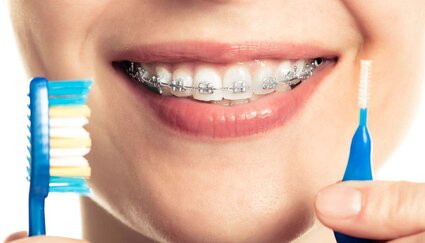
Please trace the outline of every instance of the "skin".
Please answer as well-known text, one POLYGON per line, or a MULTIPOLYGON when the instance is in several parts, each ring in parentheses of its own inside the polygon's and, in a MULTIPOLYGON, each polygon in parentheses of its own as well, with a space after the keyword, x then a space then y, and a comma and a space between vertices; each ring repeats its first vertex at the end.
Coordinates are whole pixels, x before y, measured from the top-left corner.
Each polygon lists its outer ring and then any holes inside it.
MULTIPOLYGON (((358 60, 368 58, 374 61, 369 127, 374 139, 374 163, 378 168, 393 151, 410 121, 420 94, 421 75, 419 71, 423 64, 423 39, 425 26, 425 8, 422 0, 412 0, 408 2, 377 0, 371 2, 326 0, 316 1, 292 0, 287 1, 231 0, 149 0, 103 1, 87 0, 83 2, 45 0, 41 3, 37 1, 12 0, 9 4, 16 34, 29 76, 45 76, 52 80, 87 77, 96 79, 89 101, 92 112, 89 130, 94 144, 89 157, 93 173, 90 183, 95 193, 93 200, 82 199, 85 238, 93 242, 285 242, 295 240, 301 242, 333 241, 332 232, 317 222, 317 218, 328 227, 359 236, 387 240, 409 236, 419 238, 425 229, 425 223, 418 212, 425 197, 425 187, 419 184, 380 182, 334 184, 340 179, 344 171, 351 137, 357 122, 358 60), (164 125, 156 123, 133 96, 128 96, 123 83, 111 78, 110 49, 123 48, 132 43, 150 44, 159 42, 200 39, 233 42, 259 40, 316 43, 337 50, 340 55, 337 67, 322 83, 309 102, 288 124, 263 134, 226 141, 206 140, 169 132, 164 125), (341 219, 331 215, 320 203, 333 191, 328 188, 353 187, 363 195, 360 212, 341 219)), ((46 237, 26 238, 22 234, 6 242, 45 242, 76 242, 71 240, 46 237)))

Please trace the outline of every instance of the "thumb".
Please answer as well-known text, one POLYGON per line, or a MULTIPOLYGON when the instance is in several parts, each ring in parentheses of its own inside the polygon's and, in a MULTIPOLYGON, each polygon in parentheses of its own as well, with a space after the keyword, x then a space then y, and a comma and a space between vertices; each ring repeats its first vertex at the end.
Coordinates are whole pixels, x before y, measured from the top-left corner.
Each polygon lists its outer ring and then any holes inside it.
POLYGON ((406 182, 386 182, 370 181, 366 182, 350 181, 335 184, 325 188, 318 193, 315 204, 317 217, 325 225, 339 232, 357 237, 373 239, 393 239, 419 233, 425 231, 425 184, 412 183, 406 182))
POLYGON ((56 237, 40 235, 41 236, 28 237, 27 233, 23 231, 12 234, 5 239, 4 243, 15 243, 13 242, 20 243, 90 243, 87 241, 83 240, 69 239, 71 238, 56 237))
POLYGON ((27 237, 27 232, 25 231, 19 231, 21 232, 17 232, 10 235, 4 240, 4 243, 12 242, 13 241, 27 237))

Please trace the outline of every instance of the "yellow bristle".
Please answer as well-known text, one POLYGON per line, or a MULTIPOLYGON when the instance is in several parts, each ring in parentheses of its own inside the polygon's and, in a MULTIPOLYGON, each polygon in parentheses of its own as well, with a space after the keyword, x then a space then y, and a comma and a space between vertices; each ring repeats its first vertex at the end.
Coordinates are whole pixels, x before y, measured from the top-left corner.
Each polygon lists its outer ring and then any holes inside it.
POLYGON ((50 176, 70 177, 82 177, 89 178, 91 174, 91 168, 87 166, 83 167, 73 166, 51 166, 50 169, 50 176))
POLYGON ((65 148, 84 147, 90 147, 91 145, 91 140, 88 136, 87 138, 51 138, 50 141, 50 147, 53 148, 65 148))
POLYGON ((50 107, 49 109, 49 113, 50 117, 80 117, 78 116, 89 117, 90 115, 90 110, 88 106, 86 105, 82 105, 84 106, 72 106, 66 107, 68 106, 62 106, 50 107))

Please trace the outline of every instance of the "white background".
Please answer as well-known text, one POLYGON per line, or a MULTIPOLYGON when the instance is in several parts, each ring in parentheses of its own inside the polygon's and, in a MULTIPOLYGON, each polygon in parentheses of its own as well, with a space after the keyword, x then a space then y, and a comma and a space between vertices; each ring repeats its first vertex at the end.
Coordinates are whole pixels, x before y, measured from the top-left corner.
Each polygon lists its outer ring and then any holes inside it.
MULTIPOLYGON (((28 185, 25 179, 26 175, 26 161, 25 157, 26 137, 26 103, 25 99, 27 87, 27 81, 15 43, 5 1, 0 1, 0 125, 0 242, 13 231, 27 230, 27 195, 28 185)), ((425 181, 425 164, 423 151, 425 150, 425 104, 423 100, 417 118, 411 130, 402 144, 388 163, 381 170, 377 176, 381 179, 390 179, 420 181, 425 181)), ((46 206, 48 234, 75 237, 79 237, 81 233, 79 224, 80 216, 77 196, 70 195, 50 195, 46 206)))

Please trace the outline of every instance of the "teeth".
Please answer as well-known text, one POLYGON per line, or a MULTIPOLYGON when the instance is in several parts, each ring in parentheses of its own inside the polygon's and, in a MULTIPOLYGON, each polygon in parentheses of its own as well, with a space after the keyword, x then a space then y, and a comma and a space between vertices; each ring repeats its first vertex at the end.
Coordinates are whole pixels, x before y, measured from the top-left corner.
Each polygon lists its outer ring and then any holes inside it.
POLYGON ((287 60, 282 62, 278 65, 278 66, 276 70, 276 75, 275 73, 278 82, 284 82, 287 78, 289 74, 293 71, 293 69, 289 60, 287 60))
POLYGON ((241 99, 237 100, 233 100, 229 101, 231 102, 231 105, 237 105, 246 104, 250 102, 252 100, 250 99, 241 99))
POLYGON ((196 70, 194 80, 194 84, 195 90, 193 93, 193 98, 198 100, 205 101, 220 101, 223 97, 221 89, 222 88, 222 84, 220 76, 212 67, 201 67, 196 70))
POLYGON ((286 83, 279 83, 277 86, 276 91, 281 92, 290 91, 291 89, 290 85, 286 83))
POLYGON ((222 100, 216 101, 211 101, 211 103, 220 105, 225 106, 230 106, 232 105, 232 101, 231 100, 223 99, 222 100))
POLYGON ((173 73, 165 64, 148 65, 131 62, 123 62, 123 67, 130 77, 149 87, 150 89, 163 95, 173 95, 179 97, 188 97, 193 96, 193 99, 224 105, 229 105, 242 104, 260 98, 256 95, 262 95, 271 93, 275 91, 288 91, 296 87, 296 85, 311 76, 316 68, 326 61, 322 58, 318 58, 307 60, 294 60, 296 61, 285 60, 278 62, 273 60, 265 61, 254 61, 246 63, 240 63, 227 67, 220 66, 219 70, 211 65, 203 65, 195 68, 187 64, 175 65, 173 73), (251 70, 255 71, 251 76, 251 70))
POLYGON ((227 87, 230 89, 223 92, 223 99, 233 100, 248 99, 253 95, 251 76, 247 68, 240 66, 233 66, 227 70, 224 76, 223 83, 223 87, 227 87))
POLYGON ((192 87, 193 84, 192 73, 188 68, 177 68, 173 73, 172 80, 173 78, 172 84, 172 88, 171 93, 176 96, 179 97, 187 97, 192 96, 192 91, 184 87, 192 87))
POLYGON ((297 60, 294 65, 295 71, 296 69, 295 73, 296 75, 300 75, 304 69, 304 68, 306 64, 305 60, 297 60))
POLYGON ((251 99, 247 99, 233 100, 223 99, 219 101, 211 101, 211 103, 220 105, 224 106, 228 106, 244 104, 248 103, 253 100, 251 99))
POLYGON ((152 69, 150 68, 152 67, 145 66, 147 67, 143 67, 146 72, 142 73, 141 72, 140 78, 145 79, 149 79, 151 78, 153 73, 154 73, 152 69))
POLYGON ((156 73, 159 78, 160 81, 169 84, 170 82, 172 77, 171 72, 169 72, 167 68, 164 66, 160 65, 156 67, 156 73))
POLYGON ((266 94, 274 92, 276 89, 277 83, 278 85, 277 80, 274 74, 272 69, 268 67, 263 67, 259 68, 254 78, 253 90, 254 94, 266 94))
MULTIPOLYGON (((160 65, 155 68, 156 74, 158 76, 158 80, 164 84, 170 84, 172 78, 172 74, 171 73, 165 66, 161 65, 160 65)), ((163 93, 161 94, 165 95, 170 96, 172 93, 170 89, 162 89, 163 93)))

